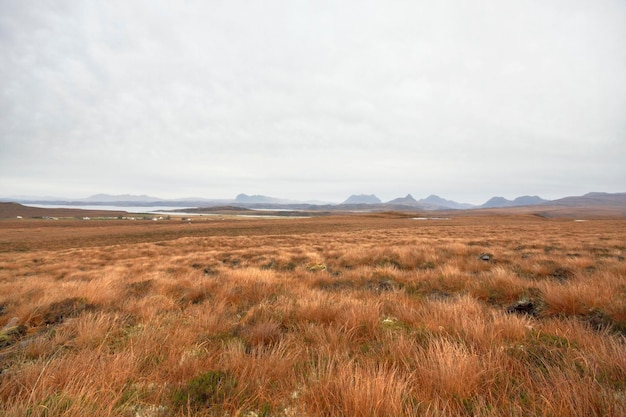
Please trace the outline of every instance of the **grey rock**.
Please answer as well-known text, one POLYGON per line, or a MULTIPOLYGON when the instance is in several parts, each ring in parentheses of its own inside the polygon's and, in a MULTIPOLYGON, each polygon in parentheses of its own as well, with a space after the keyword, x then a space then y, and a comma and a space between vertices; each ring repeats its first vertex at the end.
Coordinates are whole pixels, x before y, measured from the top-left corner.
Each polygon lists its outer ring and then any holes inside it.
POLYGON ((532 316, 536 316, 537 312, 537 304, 529 300, 521 300, 507 307, 506 312, 512 314, 523 314, 532 316))

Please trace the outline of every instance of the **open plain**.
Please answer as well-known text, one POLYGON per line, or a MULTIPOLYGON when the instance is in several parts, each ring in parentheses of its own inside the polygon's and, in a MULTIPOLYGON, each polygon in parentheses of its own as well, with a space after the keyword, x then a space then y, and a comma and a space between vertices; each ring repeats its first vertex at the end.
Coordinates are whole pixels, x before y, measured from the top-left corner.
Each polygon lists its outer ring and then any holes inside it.
POLYGON ((308 218, 254 219, 223 215, 154 221, 7 218, 0 220, 0 328, 0 414, 7 416, 494 416, 626 416, 626 220, 624 216, 577 221, 573 218, 501 211, 417 220, 414 213, 339 214, 308 218))

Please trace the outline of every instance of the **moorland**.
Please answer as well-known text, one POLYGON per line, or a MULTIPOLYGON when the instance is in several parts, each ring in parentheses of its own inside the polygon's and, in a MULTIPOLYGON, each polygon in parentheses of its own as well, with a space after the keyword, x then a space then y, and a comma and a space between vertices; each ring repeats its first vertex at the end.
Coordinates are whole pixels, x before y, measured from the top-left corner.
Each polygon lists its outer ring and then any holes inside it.
POLYGON ((342 213, 306 218, 243 218, 229 214, 155 221, 109 218, 82 220, 73 212, 44 216, 0 219, 0 412, 5 416, 479 416, 626 416, 626 218, 601 216, 582 221, 553 213, 549 216, 506 210, 467 213, 417 221, 415 213, 342 213))

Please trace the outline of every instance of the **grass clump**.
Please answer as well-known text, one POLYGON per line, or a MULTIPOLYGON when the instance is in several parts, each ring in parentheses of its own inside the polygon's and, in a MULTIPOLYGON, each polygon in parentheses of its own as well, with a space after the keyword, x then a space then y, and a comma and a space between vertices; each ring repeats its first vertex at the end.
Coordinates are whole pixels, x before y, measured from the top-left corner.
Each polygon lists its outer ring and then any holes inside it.
POLYGON ((238 383, 236 379, 227 372, 219 370, 210 370, 199 375, 190 380, 186 386, 175 391, 173 395, 173 403, 176 408, 192 411, 198 411, 204 409, 222 409, 230 401, 237 396, 237 389, 238 383))
POLYGON ((15 325, 11 326, 6 326, 0 330, 0 348, 12 345, 23 336, 24 336, 27 330, 26 326, 22 325, 15 325))

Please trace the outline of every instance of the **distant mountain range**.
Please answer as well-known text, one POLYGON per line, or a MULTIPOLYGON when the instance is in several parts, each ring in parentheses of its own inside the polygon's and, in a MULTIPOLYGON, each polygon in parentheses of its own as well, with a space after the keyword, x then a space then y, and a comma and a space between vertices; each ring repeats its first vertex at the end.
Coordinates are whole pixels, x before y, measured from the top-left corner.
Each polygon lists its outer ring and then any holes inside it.
POLYGON ((407 206, 427 210, 438 210, 447 209, 462 210, 476 208, 498 208, 524 206, 542 204, 549 201, 536 196, 522 196, 512 200, 508 200, 502 197, 493 197, 482 205, 478 206, 465 203, 460 203, 450 200, 445 199, 433 194, 424 199, 417 200, 410 194, 404 197, 399 197, 384 203, 380 199, 374 195, 362 195, 353 195, 343 202, 342 205, 365 204, 381 204, 387 206, 407 206))
POLYGON ((265 208, 303 210, 458 210, 504 208, 529 206, 572 207, 595 206, 617 206, 626 205, 626 193, 609 193, 594 192, 579 196, 572 196, 550 201, 537 196, 521 196, 511 200, 501 197, 493 197, 483 204, 478 206, 444 199, 436 195, 431 195, 423 199, 417 200, 410 194, 384 202, 376 196, 362 194, 352 195, 340 204, 318 201, 300 201, 283 199, 261 195, 238 194, 235 199, 209 199, 192 197, 177 199, 165 199, 144 195, 132 195, 126 194, 120 195, 98 194, 83 199, 67 199, 51 197, 21 197, 0 198, 0 201, 28 204, 38 204, 79 206, 90 205, 137 206, 207 207, 212 207, 230 205, 243 208, 265 208))
POLYGON ((78 201, 90 202, 94 202, 103 203, 103 202, 112 203, 123 201, 123 202, 144 203, 150 203, 164 201, 164 200, 160 198, 143 195, 131 195, 127 194, 119 195, 97 194, 78 201))
POLYGON ((236 203, 241 203, 245 204, 249 203, 258 204, 294 204, 299 202, 293 201, 276 198, 260 195, 256 195, 238 194, 233 202, 236 203))
POLYGON ((626 193, 614 193, 592 192, 581 196, 577 196, 567 197, 551 201, 550 200, 550 205, 559 206, 578 207, 583 206, 597 206, 618 205, 626 203, 626 193))

